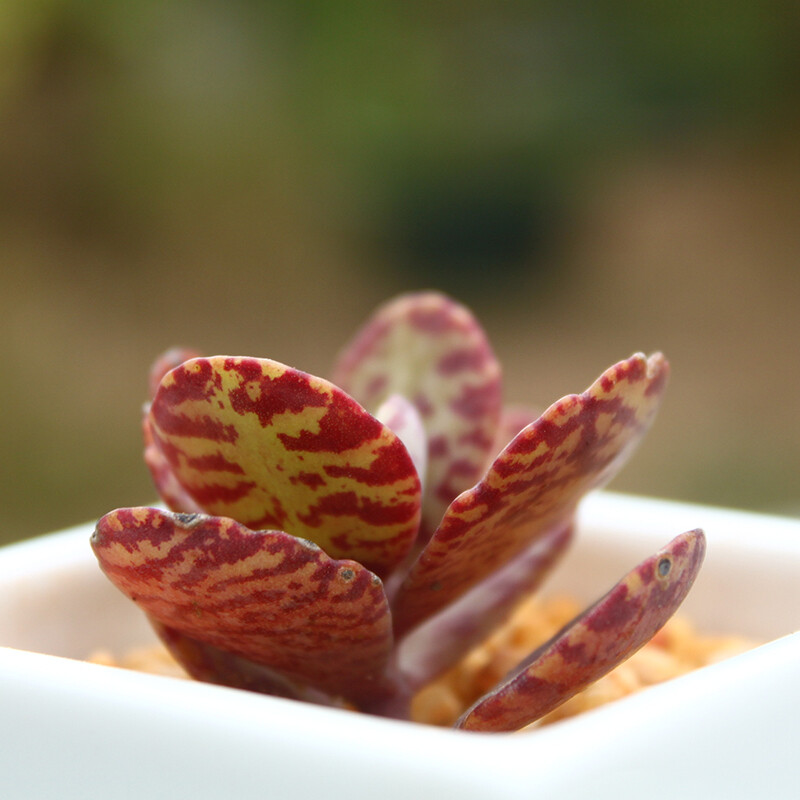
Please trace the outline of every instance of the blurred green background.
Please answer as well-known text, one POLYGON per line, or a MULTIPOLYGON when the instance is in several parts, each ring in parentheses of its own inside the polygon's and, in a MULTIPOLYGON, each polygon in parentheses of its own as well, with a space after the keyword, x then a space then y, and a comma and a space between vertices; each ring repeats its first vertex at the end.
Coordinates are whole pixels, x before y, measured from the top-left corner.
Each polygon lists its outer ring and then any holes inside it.
POLYGON ((800 3, 771 0, 696 2, 362 2, 162 0, 0 0, 0 333, 2 340, 0 540, 10 541, 97 517, 113 507, 151 502, 154 494, 141 459, 139 417, 153 356, 178 343, 212 354, 264 355, 325 375, 337 350, 376 303, 401 290, 438 287, 470 305, 484 322, 505 368, 508 398, 545 406, 565 393, 583 390, 605 367, 637 350, 663 350, 673 363, 673 380, 658 423, 614 489, 745 508, 800 514, 800 444, 798 342, 800 335, 800 3))

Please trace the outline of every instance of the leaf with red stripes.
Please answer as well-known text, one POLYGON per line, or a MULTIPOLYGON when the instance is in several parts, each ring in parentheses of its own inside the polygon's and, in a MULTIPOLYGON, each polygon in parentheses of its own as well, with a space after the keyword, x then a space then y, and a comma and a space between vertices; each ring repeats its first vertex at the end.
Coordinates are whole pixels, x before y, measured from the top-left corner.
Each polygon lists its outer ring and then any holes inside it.
POLYGON ((200 353, 191 349, 179 347, 175 347, 164 352, 155 359, 151 366, 148 378, 149 396, 151 400, 155 395, 164 377, 168 372, 189 360, 200 356, 200 353))
POLYGON ((380 579, 356 561, 330 559, 317 545, 279 531, 252 531, 229 519, 200 515, 181 515, 150 508, 114 510, 99 521, 91 543, 101 567, 113 583, 156 621, 186 637, 269 668, 288 679, 358 703, 370 701, 385 690, 385 672, 393 642, 388 604, 380 579))
POLYGON ((191 637, 149 616, 149 621, 164 645, 173 657, 186 671, 190 677, 200 681, 280 697, 325 705, 335 705, 334 700, 327 695, 305 686, 296 685, 274 670, 191 637))
POLYGON ((503 407, 501 413, 491 453, 491 457, 485 466, 489 467, 495 458, 509 443, 518 434, 526 427, 537 420, 542 414, 543 408, 534 409, 533 407, 520 404, 514 404, 503 407))
POLYGON ((393 393, 409 399, 419 410, 428 438, 428 464, 423 509, 423 530, 429 535, 438 525, 445 510, 454 497, 474 484, 482 474, 490 457, 501 406, 501 371, 483 330, 467 309, 441 294, 428 292, 407 294, 382 306, 342 352, 333 373, 333 381, 370 409, 375 409, 393 393))
POLYGON ((331 556, 353 558, 382 575, 405 558, 417 535, 420 513, 420 482, 410 456, 398 437, 339 388, 329 382, 267 359, 219 357, 191 359, 164 375, 147 417, 154 444, 180 486, 204 512, 234 519, 252 529, 273 528, 316 542, 331 556))
POLYGON ((550 407, 538 420, 521 431, 495 460, 484 478, 475 487, 459 496, 450 506, 437 530, 415 563, 392 602, 397 636, 446 606, 554 528, 568 524, 580 499, 590 490, 607 482, 620 468, 649 427, 658 409, 668 374, 668 364, 660 353, 648 358, 638 354, 609 368, 584 394, 567 396, 550 407))
POLYGON ((599 601, 531 655, 507 680, 482 698, 462 716, 456 727, 481 732, 508 732, 516 730, 542 717, 609 672, 648 642, 675 612, 690 589, 700 568, 705 551, 705 538, 702 531, 694 530, 677 537, 666 547, 640 564, 599 601))
MULTIPOLYGON (((150 429, 149 414, 149 402, 144 408, 142 427, 144 443, 144 460, 160 497, 172 511, 191 513, 202 511, 199 507, 182 487, 173 474, 169 464, 156 446, 150 429)), ((196 351, 184 348, 172 348, 159 356, 153 363, 150 370, 148 383, 150 400, 154 397, 162 380, 167 373, 186 361, 199 355, 196 351)))
POLYGON ((172 511, 186 513, 194 513, 203 511, 179 483, 173 473, 171 467, 154 442, 150 428, 149 415, 145 412, 142 426, 144 442, 144 460, 160 498, 172 511))

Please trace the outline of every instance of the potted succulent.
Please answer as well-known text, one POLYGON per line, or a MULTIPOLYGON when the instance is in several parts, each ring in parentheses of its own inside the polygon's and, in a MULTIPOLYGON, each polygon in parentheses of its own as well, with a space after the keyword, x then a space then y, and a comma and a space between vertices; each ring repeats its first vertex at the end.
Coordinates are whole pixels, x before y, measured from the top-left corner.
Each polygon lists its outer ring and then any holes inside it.
MULTIPOLYGON (((241 737, 255 735, 262 744, 299 735, 298 723, 311 738, 320 786, 338 786, 347 773, 357 796, 369 796, 374 766, 357 773, 330 767, 331 736, 339 736, 380 766, 397 790, 443 789, 450 796, 487 796, 470 765, 505 754, 504 770, 489 781, 499 796, 529 796, 516 741, 487 735, 514 731, 538 719, 627 658, 656 633, 682 602, 698 573, 705 550, 705 535, 693 525, 677 527, 604 595, 470 707, 448 732, 379 719, 409 720, 411 696, 477 645, 561 561, 575 533, 579 500, 614 476, 651 424, 664 392, 669 367, 662 356, 635 355, 609 368, 582 394, 565 397, 540 414, 502 407, 499 368, 484 333, 467 309, 438 293, 406 295, 382 307, 342 353, 330 382, 267 359, 200 356, 175 350, 158 360, 151 375, 151 400, 144 413, 145 459, 167 508, 120 508, 101 518, 91 535, 92 548, 106 577, 144 611, 156 633, 189 674, 202 681, 252 691, 234 692, 201 684, 168 685, 143 675, 132 691, 127 678, 95 667, 91 675, 110 692, 157 692, 160 703, 180 707, 178 730, 206 736, 234 735, 240 753, 252 753, 241 737), (460 769, 438 768, 421 758, 416 745, 447 752, 460 769), (207 707, 214 733, 204 730, 195 702, 207 707)), ((267 761, 274 772, 280 750, 280 796, 304 796, 311 786, 299 756, 280 746, 267 761)), ((620 531, 628 525, 622 505, 598 515, 620 531)), ((797 656, 797 642, 778 647, 789 665, 797 656)), ((572 737, 593 724, 582 719, 572 737)), ((601 563, 609 541, 593 555, 601 563)), ((609 755, 598 740, 594 752, 609 755)))

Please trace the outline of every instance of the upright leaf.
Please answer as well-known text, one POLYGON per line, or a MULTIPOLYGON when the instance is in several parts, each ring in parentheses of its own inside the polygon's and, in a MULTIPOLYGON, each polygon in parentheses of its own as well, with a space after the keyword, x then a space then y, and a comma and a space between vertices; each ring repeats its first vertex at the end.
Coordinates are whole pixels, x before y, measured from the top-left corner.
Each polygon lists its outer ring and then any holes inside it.
POLYGON ((181 488, 207 513, 229 517, 253 529, 275 528, 318 543, 330 556, 354 558, 382 575, 402 560, 414 542, 419 526, 421 486, 411 458, 399 438, 335 385, 271 360, 222 357, 191 359, 165 375, 148 414, 153 441, 181 488))
POLYGON ((611 367, 584 394, 567 396, 550 407, 538 420, 521 431, 497 458, 481 482, 455 499, 393 600, 396 634, 401 634, 449 604, 552 529, 568 524, 580 499, 588 491, 607 482, 617 472, 647 430, 659 406, 668 373, 667 363, 659 353, 648 359, 640 353, 611 367))
POLYGON ((429 535, 436 527, 450 502, 480 477, 491 454, 501 403, 500 368, 482 328, 467 309, 441 294, 428 292, 404 295, 380 308, 342 353, 334 370, 333 380, 369 409, 375 409, 392 394, 399 394, 411 400, 420 412, 428 438, 428 466, 423 508, 423 528, 429 535))
POLYGON ((191 349, 180 347, 175 347, 164 352, 155 359, 151 366, 148 378, 149 396, 152 401, 157 392, 163 379, 168 372, 189 360, 200 356, 200 353, 191 349))
MULTIPOLYGON (((183 488, 175 477, 169 464, 154 442, 150 426, 149 416, 150 404, 144 406, 142 427, 144 443, 144 461, 151 474, 153 482, 160 497, 170 509, 177 512, 191 513, 203 511, 183 488)), ((190 359, 199 356, 197 352, 184 348, 172 348, 159 356, 153 363, 150 370, 148 383, 150 401, 154 397, 165 375, 170 371, 190 359)))

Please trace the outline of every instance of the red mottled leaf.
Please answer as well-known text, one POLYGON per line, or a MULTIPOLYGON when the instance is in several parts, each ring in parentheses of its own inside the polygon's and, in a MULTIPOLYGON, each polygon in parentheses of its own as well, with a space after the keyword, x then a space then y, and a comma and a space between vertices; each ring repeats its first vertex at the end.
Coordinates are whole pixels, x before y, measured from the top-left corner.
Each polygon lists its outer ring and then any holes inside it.
POLYGON ((100 520, 91 541, 101 567, 113 583, 152 618, 183 635, 277 671, 289 681, 308 685, 332 695, 340 695, 356 703, 365 702, 384 692, 384 675, 393 640, 388 605, 380 579, 357 562, 333 560, 314 544, 279 531, 252 531, 229 519, 199 515, 180 515, 149 508, 115 510, 100 520))
POLYGON ((150 428, 148 412, 149 406, 146 410, 142 425, 144 442, 144 460, 160 498, 174 512, 195 513, 203 511, 189 494, 183 488, 177 480, 169 464, 159 449, 155 446, 150 428))
POLYGON ((705 538, 700 530, 679 535, 666 547, 640 564, 599 601, 535 652, 503 683, 481 699, 463 715, 455 726, 467 730, 490 732, 514 731, 540 718, 609 672, 646 644, 674 613, 690 589, 699 570, 705 551, 705 538))
POLYGON ((153 401, 148 418, 154 444, 182 489, 207 513, 229 517, 253 529, 275 528, 318 543, 330 556, 353 558, 382 575, 403 559, 414 542, 419 526, 421 486, 410 456, 398 437, 337 387, 328 382, 270 360, 221 357, 192 359, 166 374, 153 401))
POLYGON ((501 405, 500 368, 480 325, 466 308, 438 293, 416 293, 402 296, 380 308, 339 357, 332 379, 369 409, 377 408, 390 394, 399 394, 411 400, 420 412, 428 438, 428 466, 423 509, 423 530, 428 535, 435 529, 449 503, 480 477, 490 456, 501 405))
POLYGON ((400 668, 404 677, 415 690, 438 677, 478 645, 507 620, 521 600, 536 591, 568 548, 572 539, 573 525, 554 529, 532 546, 430 620, 413 631, 402 643, 400 649, 400 668))
POLYGON ((491 458, 485 466, 490 467, 496 456, 526 427, 537 420, 541 416, 543 409, 515 404, 503 407, 495 436, 495 441, 491 453, 491 458))
POLYGON ((648 358, 638 354, 609 368, 584 394, 567 396, 550 407, 538 420, 521 431, 497 458, 482 481, 452 502, 441 523, 392 601, 397 636, 446 606, 549 531, 569 522, 582 495, 613 477, 651 424, 659 405, 668 374, 668 364, 660 353, 648 358))
POLYGON ((240 657, 188 636, 175 629, 163 624, 152 617, 147 617, 162 642, 176 661, 181 665, 192 678, 200 681, 281 697, 326 705, 335 704, 328 696, 309 688, 293 684, 277 672, 254 662, 240 657))
POLYGON ((152 364, 149 374, 148 383, 150 400, 154 397, 159 387, 162 380, 167 373, 190 359, 201 356, 198 352, 187 348, 175 347, 161 354, 152 364))
MULTIPOLYGON (((149 403, 144 406, 143 424, 144 452, 144 459, 160 497, 172 511, 191 513, 202 511, 199 507, 181 486, 173 474, 170 466, 154 443, 149 422, 149 411, 150 407, 149 403)), ((163 378, 168 372, 186 361, 199 355, 196 351, 183 348, 173 348, 160 355, 152 364, 149 375, 149 396, 152 401, 163 378)))

